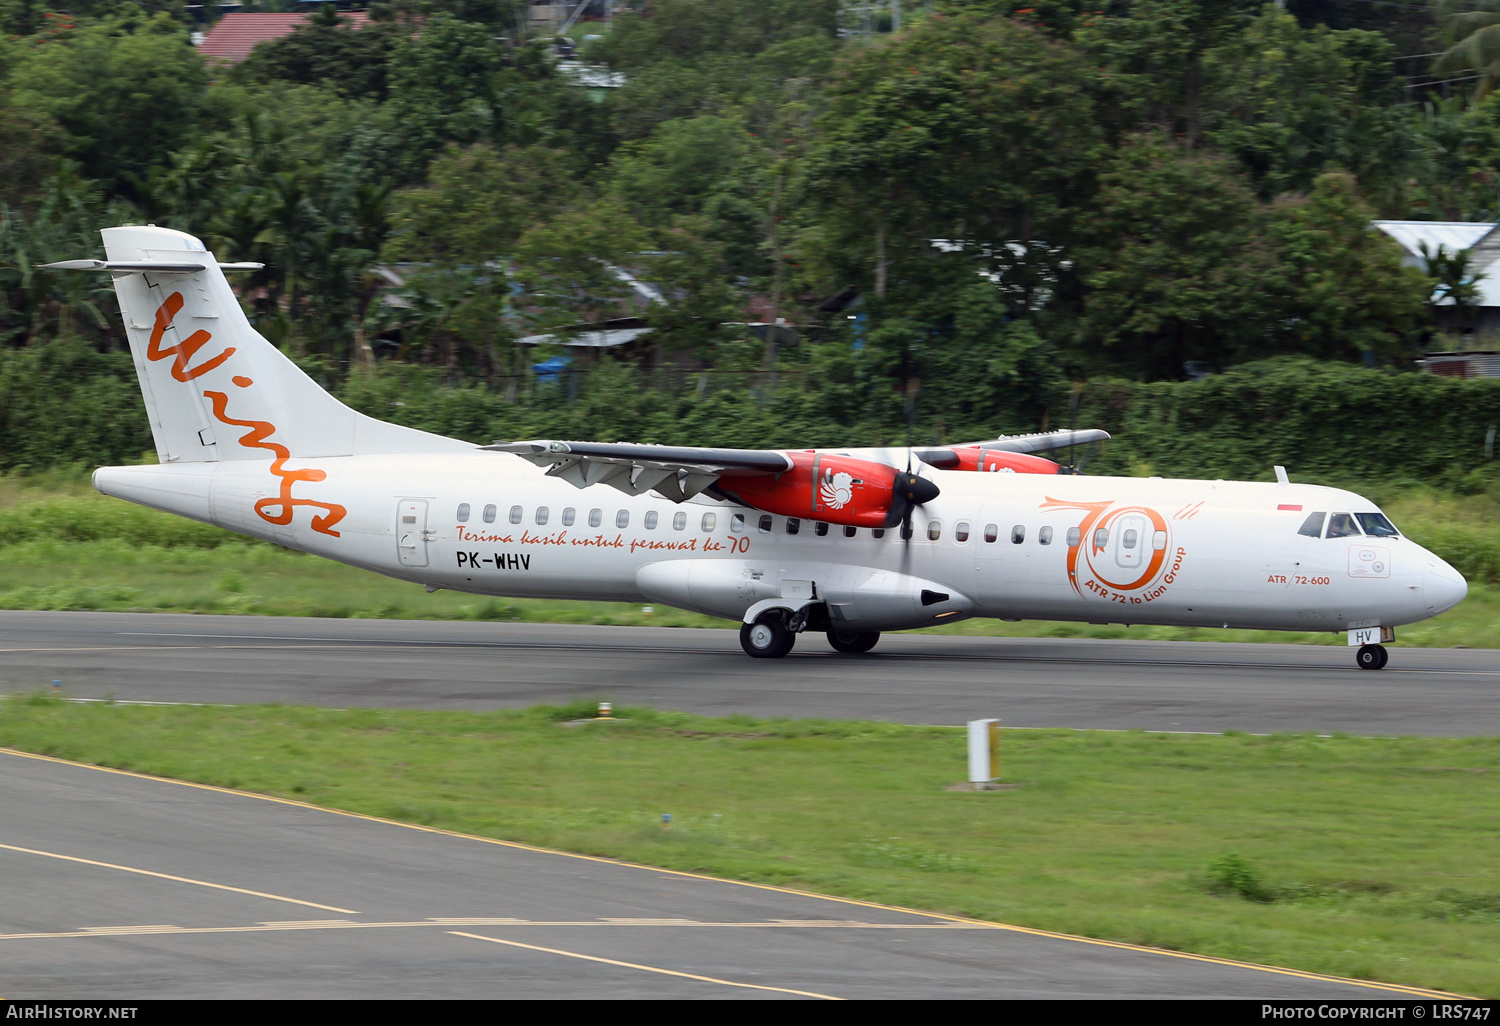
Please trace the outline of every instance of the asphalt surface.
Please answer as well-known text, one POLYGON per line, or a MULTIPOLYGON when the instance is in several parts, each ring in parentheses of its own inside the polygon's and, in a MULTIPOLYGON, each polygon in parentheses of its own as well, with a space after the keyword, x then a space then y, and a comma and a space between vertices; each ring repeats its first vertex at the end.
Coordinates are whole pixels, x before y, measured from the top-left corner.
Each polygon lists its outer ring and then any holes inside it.
POLYGON ((1411 998, 1425 992, 1093 942, 534 849, 341 814, 287 802, 0 751, 0 999, 251 998, 1041 998, 1220 997, 1287 1000, 1411 998))
POLYGON ((1463 736, 1500 734, 1500 650, 1392 649, 1387 669, 1361 672, 1345 647, 887 635, 868 656, 837 656, 819 635, 803 635, 790 657, 755 661, 742 654, 733 631, 559 625, 0 611, 0 693, 47 689, 58 679, 65 697, 133 701, 484 709, 583 699, 721 714, 882 719, 896 722, 953 724, 997 716, 1009 726, 1255 732, 1302 731, 1463 736))

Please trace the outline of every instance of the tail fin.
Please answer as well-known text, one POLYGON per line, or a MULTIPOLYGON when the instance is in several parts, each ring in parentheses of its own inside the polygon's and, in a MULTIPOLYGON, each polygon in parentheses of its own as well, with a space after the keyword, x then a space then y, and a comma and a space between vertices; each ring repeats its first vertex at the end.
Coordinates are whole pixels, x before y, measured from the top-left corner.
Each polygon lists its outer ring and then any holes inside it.
POLYGON ((395 453, 466 451, 473 444, 375 420, 348 408, 316 384, 249 324, 219 265, 197 238, 168 228, 133 226, 103 229, 107 261, 66 261, 59 268, 111 271, 161 463, 182 463, 395 453))

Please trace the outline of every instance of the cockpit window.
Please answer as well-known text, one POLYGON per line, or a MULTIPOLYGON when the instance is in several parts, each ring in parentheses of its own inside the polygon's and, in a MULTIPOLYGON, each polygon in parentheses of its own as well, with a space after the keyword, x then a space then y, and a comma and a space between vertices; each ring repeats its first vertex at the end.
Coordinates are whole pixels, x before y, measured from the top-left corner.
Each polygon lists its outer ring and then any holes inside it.
POLYGON ((1377 513, 1357 513, 1355 516, 1366 535, 1372 537, 1399 537, 1399 533, 1383 514, 1377 513))
POLYGON ((1324 521, 1327 516, 1326 512, 1316 512, 1309 514, 1299 529, 1297 534, 1314 538, 1321 538, 1324 521))
POLYGON ((1348 513, 1332 513, 1329 519, 1328 528, 1325 537, 1329 539, 1352 536, 1357 536, 1361 533, 1352 515, 1348 513))

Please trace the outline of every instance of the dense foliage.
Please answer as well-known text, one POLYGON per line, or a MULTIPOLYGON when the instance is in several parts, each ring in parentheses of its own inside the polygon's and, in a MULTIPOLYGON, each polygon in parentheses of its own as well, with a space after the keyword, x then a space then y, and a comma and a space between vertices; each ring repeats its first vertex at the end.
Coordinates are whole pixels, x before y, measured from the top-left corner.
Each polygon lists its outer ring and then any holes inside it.
POLYGON ((331 6, 237 65, 207 63, 190 44, 191 9, 176 0, 2 1, 0 20, 0 468, 131 459, 150 445, 108 283, 36 270, 45 261, 100 254, 99 227, 147 220, 202 235, 222 258, 267 264, 238 284, 258 329, 358 407, 464 437, 548 434, 727 444, 823 444, 965 437, 1084 421, 1124 433, 1098 468, 1254 474, 1276 459, 1317 473, 1467 473, 1484 460, 1482 435, 1499 418, 1495 388, 1404 374, 1423 349, 1453 344, 1436 331, 1433 296, 1473 297, 1463 254, 1438 254, 1431 278, 1406 266, 1371 218, 1500 218, 1500 99, 1490 92, 1489 21, 1445 9, 1332 0, 1116 0, 1097 9, 1078 0, 943 0, 858 27, 837 0, 641 0, 574 29, 579 55, 528 32, 526 5, 510 0, 392 0, 357 30, 331 6), (622 362, 579 360, 556 382, 531 368, 562 349, 516 345, 519 336, 568 330, 626 312, 643 317, 655 334, 622 362), (643 307, 622 271, 654 286, 663 300, 643 307), (744 327, 781 318, 798 329, 779 335, 744 327), (1399 452, 1369 440, 1403 433, 1399 452))

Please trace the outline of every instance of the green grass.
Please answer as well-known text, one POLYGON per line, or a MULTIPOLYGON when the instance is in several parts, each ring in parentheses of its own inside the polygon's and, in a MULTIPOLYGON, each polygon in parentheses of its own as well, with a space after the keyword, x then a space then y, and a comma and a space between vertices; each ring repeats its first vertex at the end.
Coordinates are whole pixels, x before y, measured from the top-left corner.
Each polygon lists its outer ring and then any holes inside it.
MULTIPOLYGON (((672 626, 728 626, 727 621, 659 606, 488 598, 449 592, 427 593, 419 586, 298 553, 93 493, 85 476, 60 472, 32 477, 0 477, 0 609, 135 611, 412 619, 478 620, 672 626)), ((1468 600, 1442 616, 1398 630, 1397 646, 1495 648, 1500 633, 1500 498, 1487 492, 1465 497, 1409 486, 1381 498, 1396 523, 1465 572, 1472 582, 1468 600)), ((1276 642, 1343 645, 1343 635, 1239 630, 972 620, 928 630, 933 633, 1015 637, 1078 637, 1112 639, 1276 642)))
POLYGON ((1500 997, 1500 738, 1463 739, 1151 734, 1137 732, 1007 731, 1002 742, 1003 778, 1014 790, 978 793, 947 790, 967 776, 963 731, 873 723, 706 718, 642 709, 620 710, 621 722, 571 724, 588 706, 488 713, 78 705, 37 697, 0 701, 0 745, 269 794, 410 822, 657 865, 1054 930, 1316 971, 1500 997))

